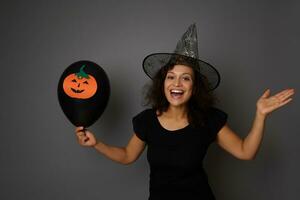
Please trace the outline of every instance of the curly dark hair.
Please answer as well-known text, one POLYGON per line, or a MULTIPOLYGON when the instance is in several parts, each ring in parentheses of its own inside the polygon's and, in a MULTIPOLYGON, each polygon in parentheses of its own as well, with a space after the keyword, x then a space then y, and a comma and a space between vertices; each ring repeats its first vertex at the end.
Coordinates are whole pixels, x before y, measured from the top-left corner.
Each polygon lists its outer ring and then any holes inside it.
POLYGON ((151 84, 146 84, 144 87, 144 106, 148 106, 150 105, 153 109, 158 111, 159 116, 168 109, 169 103, 166 98, 164 92, 164 82, 168 71, 174 68, 174 66, 179 64, 188 66, 192 68, 194 73, 193 87, 192 91, 192 95, 188 102, 188 120, 189 124, 195 127, 204 126, 210 107, 214 106, 219 100, 216 95, 209 90, 207 78, 198 72, 196 69, 200 67, 198 63, 195 59, 184 57, 177 57, 171 59, 169 63, 160 69, 153 78, 151 84))

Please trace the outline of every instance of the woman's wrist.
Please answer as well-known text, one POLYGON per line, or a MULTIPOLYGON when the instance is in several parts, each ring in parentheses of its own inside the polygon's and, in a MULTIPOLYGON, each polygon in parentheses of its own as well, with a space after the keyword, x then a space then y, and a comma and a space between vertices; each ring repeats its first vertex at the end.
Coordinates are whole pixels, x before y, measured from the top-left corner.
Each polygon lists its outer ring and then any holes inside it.
POLYGON ((99 142, 96 140, 94 145, 92 145, 93 148, 97 148, 95 147, 97 146, 99 142))
POLYGON ((256 117, 260 119, 265 119, 267 116, 267 114, 262 114, 264 113, 259 112, 259 110, 256 110, 256 117))
POLYGON ((99 142, 96 138, 95 140, 95 144, 92 145, 93 148, 97 148, 96 147, 99 143, 99 142))

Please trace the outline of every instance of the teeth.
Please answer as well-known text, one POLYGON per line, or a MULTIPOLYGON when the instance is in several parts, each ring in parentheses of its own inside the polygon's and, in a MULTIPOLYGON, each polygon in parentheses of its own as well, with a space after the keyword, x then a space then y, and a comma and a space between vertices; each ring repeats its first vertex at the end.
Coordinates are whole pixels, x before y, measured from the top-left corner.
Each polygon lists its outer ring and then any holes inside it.
POLYGON ((171 93, 181 93, 179 94, 183 93, 183 90, 177 90, 173 89, 175 90, 171 90, 171 93))

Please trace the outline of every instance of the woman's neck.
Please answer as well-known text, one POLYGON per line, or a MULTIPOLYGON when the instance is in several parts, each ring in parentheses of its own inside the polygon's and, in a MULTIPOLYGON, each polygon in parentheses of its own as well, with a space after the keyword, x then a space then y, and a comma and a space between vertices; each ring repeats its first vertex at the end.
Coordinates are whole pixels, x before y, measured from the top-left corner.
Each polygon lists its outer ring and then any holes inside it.
POLYGON ((173 106, 170 105, 167 110, 164 114, 166 117, 180 120, 181 119, 185 119, 187 118, 188 110, 186 106, 177 107, 173 106))

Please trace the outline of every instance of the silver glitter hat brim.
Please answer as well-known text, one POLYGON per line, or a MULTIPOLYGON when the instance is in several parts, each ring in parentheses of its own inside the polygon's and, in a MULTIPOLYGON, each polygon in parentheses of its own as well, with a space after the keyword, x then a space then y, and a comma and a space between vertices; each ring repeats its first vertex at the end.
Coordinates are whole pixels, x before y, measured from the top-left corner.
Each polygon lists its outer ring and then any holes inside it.
POLYGON ((195 71, 199 72, 201 77, 205 77, 207 79, 209 86, 209 91, 211 91, 215 89, 219 86, 220 82, 220 75, 216 68, 215 68, 210 64, 206 62, 199 59, 193 58, 179 54, 173 53, 153 53, 144 58, 143 63, 143 69, 149 78, 154 79, 155 76, 160 69, 170 63, 170 61, 174 56, 178 56, 184 59, 188 59, 190 60, 192 59, 196 63, 198 67, 194 67, 192 68, 196 70, 195 71))

